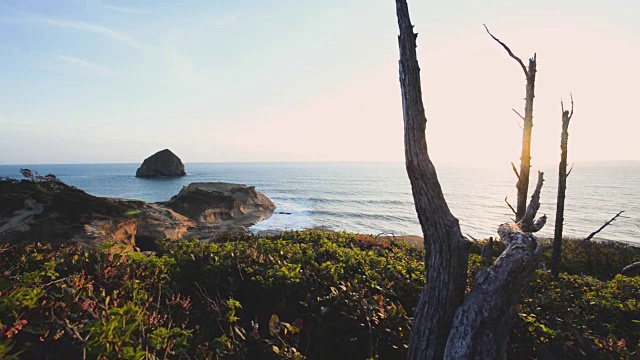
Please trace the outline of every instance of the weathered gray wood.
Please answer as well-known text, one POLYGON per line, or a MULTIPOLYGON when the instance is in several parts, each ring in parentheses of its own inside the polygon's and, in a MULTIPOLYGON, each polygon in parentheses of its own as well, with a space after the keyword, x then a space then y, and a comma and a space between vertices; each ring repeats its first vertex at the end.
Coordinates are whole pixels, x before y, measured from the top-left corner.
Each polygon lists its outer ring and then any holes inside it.
POLYGON ((485 28, 488 34, 506 50, 510 57, 517 61, 525 74, 526 80, 525 115, 523 116, 514 110, 524 122, 523 126, 522 145, 520 161, 520 172, 516 171, 515 166, 512 165, 518 179, 516 186, 517 190, 516 221, 520 221, 524 216, 527 206, 527 200, 531 162, 531 139, 533 124, 533 103, 535 95, 535 82, 537 62, 535 53, 529 60, 528 67, 524 65, 523 61, 519 57, 514 54, 508 46, 493 35, 485 25, 485 28))
POLYGON ((409 359, 441 359, 445 346, 454 313, 463 300, 465 286, 469 244, 463 237, 457 219, 451 214, 441 189, 434 166, 428 155, 425 133, 426 129, 426 119, 422 97, 419 69, 416 53, 416 37, 409 16, 406 0, 395 0, 400 33, 399 38, 400 59, 399 67, 404 123, 406 168, 411 185, 416 209, 425 239, 425 248, 428 255, 426 274, 428 280, 419 300, 413 322, 409 350, 409 359))
POLYGON ((535 218, 540 206, 540 193, 543 180, 543 173, 539 171, 538 176, 538 180, 536 188, 529 204, 526 209, 524 216, 518 223, 523 232, 537 232, 543 227, 546 222, 546 215, 544 215, 538 219, 535 218))
POLYGON ((567 168, 568 130, 570 121, 573 115, 574 102, 571 96, 571 110, 565 110, 561 101, 562 120, 561 143, 561 157, 559 165, 559 171, 557 197, 555 224, 553 247, 551 259, 551 272, 554 277, 558 277, 562 254, 562 240, 563 232, 564 210, 566 187, 568 175, 567 168))
POLYGON ((543 174, 539 173, 538 182, 522 223, 500 225, 498 232, 502 242, 508 246, 490 268, 481 270, 472 289, 456 312, 443 359, 469 360, 474 359, 504 359, 506 355, 506 343, 514 309, 518 302, 521 291, 531 278, 541 258, 543 248, 538 245, 536 237, 530 232, 524 231, 523 226, 532 226, 536 223, 535 218, 539 204, 540 193, 543 182, 543 174))
MULTIPOLYGON (((408 359, 504 359, 507 336, 512 312, 522 288, 530 278, 542 252, 531 232, 539 230, 545 223, 547 217, 535 218, 540 205, 539 199, 544 175, 539 173, 538 183, 529 206, 524 209, 518 222, 512 225, 504 224, 499 227, 498 232, 507 248, 491 267, 481 272, 474 287, 465 300, 464 295, 470 241, 464 240, 457 220, 451 213, 444 198, 433 164, 429 158, 426 139, 426 119, 422 96, 419 69, 416 53, 416 37, 411 24, 406 0, 396 0, 396 8, 400 33, 399 39, 400 57, 399 68, 404 122, 406 170, 411 184, 416 209, 424 236, 426 275, 427 281, 418 303, 413 321, 408 359)), ((535 75, 535 58, 532 68, 535 75)))
POLYGON ((627 276, 639 276, 640 274, 640 262, 636 262, 631 264, 627 266, 622 270, 621 274, 627 276))

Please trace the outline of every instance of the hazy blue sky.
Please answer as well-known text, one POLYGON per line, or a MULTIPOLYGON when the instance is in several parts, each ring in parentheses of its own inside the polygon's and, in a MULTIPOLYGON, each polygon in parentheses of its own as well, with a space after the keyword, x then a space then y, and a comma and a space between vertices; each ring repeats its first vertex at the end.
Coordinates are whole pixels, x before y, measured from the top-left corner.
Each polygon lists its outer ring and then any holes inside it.
MULTIPOLYGON (((138 162, 159 149, 170 148, 186 162, 219 161, 403 160, 401 103, 397 71, 397 30, 394 0, 252 0, 160 1, 0 0, 0 163, 138 162)), ((525 80, 520 67, 483 31, 484 22, 524 60, 537 51, 539 65, 534 125, 533 164, 554 163, 559 157, 560 99, 574 95, 576 107, 570 130, 570 160, 640 160, 640 120, 637 109, 640 79, 640 0, 587 1, 540 0, 536 1, 412 1, 408 4, 416 27, 427 111, 430 151, 437 162, 478 165, 518 160, 521 132, 513 107, 522 112, 525 80)))

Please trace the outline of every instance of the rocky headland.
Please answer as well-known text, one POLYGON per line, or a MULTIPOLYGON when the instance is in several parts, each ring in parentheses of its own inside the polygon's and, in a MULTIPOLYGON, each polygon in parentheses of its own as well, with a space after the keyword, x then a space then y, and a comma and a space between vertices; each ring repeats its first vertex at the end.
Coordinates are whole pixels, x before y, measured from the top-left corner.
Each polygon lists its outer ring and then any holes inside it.
POLYGON ((185 187, 167 203, 148 203, 143 201, 101 197, 97 197, 55 179, 34 181, 28 180, 0 179, 0 241, 15 242, 23 241, 40 242, 78 242, 94 245, 111 241, 130 249, 151 250, 156 239, 176 240, 194 238, 207 239, 226 232, 246 232, 248 227, 264 219, 272 214, 276 206, 266 196, 251 187, 239 184, 217 183, 194 183, 185 187))

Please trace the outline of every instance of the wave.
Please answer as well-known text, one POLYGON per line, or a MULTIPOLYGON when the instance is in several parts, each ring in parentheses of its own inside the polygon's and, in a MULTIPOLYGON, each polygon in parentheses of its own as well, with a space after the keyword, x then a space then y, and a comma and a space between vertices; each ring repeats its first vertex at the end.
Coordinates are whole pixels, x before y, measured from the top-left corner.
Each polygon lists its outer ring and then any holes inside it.
POLYGON ((305 203, 309 202, 315 204, 319 203, 334 204, 338 204, 342 205, 346 204, 365 205, 386 205, 413 206, 413 201, 386 199, 368 199, 327 197, 294 197, 279 196, 271 198, 275 202, 280 201, 284 203, 305 203))

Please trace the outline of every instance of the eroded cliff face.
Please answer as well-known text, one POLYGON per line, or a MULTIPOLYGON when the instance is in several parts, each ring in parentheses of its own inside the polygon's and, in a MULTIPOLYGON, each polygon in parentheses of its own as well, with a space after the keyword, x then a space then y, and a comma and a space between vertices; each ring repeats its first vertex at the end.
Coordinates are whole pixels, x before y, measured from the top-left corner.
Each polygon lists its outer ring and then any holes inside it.
POLYGON ((99 197, 93 196, 57 180, 46 181, 12 180, 0 180, 0 241, 13 242, 21 241, 42 242, 57 242, 74 241, 94 245, 108 241, 112 241, 131 250, 152 250, 156 240, 161 239, 175 240, 193 238, 207 239, 221 233, 233 231, 247 232, 247 227, 271 215, 275 206, 268 198, 251 187, 236 184, 216 183, 198 183, 187 186, 166 205, 148 203, 141 201, 99 197))
POLYGON ((1 180, 0 185, 0 241, 12 242, 17 241, 77 241, 92 244, 109 240, 133 249, 138 246, 138 239, 151 238, 156 239, 160 238, 179 239, 187 233, 188 229, 194 226, 195 222, 166 208, 141 201, 96 197, 58 181, 1 180))
POLYGON ((162 239, 177 240, 188 237, 190 229, 194 228, 196 224, 190 219, 158 205, 145 203, 143 207, 130 213, 127 217, 104 220, 100 219, 93 219, 88 223, 84 225, 84 230, 75 235, 72 241, 95 243, 100 243, 108 240, 124 246, 128 249, 141 251, 154 250, 156 240, 162 239))

